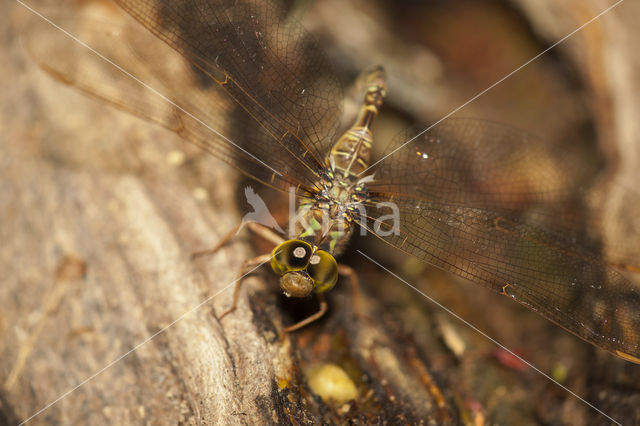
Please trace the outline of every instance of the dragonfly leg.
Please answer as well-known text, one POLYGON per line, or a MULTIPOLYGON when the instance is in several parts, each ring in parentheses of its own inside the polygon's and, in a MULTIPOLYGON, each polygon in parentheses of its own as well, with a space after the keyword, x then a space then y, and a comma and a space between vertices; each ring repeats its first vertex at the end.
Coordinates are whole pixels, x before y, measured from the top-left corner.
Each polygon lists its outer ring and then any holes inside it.
POLYGON ((299 329, 315 321, 324 315, 328 309, 328 306, 325 298, 322 293, 318 293, 317 295, 320 305, 318 312, 295 324, 285 328, 282 332, 288 333, 299 329))
POLYGON ((271 242, 276 246, 284 242, 286 240, 281 236, 268 227, 256 222, 245 222, 246 226, 254 233, 260 236, 264 239, 271 242))
POLYGON ((261 264, 265 263, 269 261, 271 257, 270 253, 261 255, 245 261, 241 269, 241 271, 235 284, 234 292, 233 297, 233 303, 231 308, 223 313, 219 318, 220 321, 227 315, 233 312, 237 309, 239 294, 243 281, 252 269, 261 264))
POLYGON ((355 270, 349 266, 342 264, 338 264, 338 273, 343 276, 349 279, 352 289, 352 308, 355 315, 359 315, 359 279, 357 274, 355 270))
POLYGON ((195 259, 204 255, 212 255, 216 253, 219 249, 225 245, 242 229, 245 224, 246 223, 242 222, 237 226, 235 227, 220 240, 213 248, 207 249, 195 252, 191 254, 191 258, 195 259))
POLYGON ((247 222, 243 221, 239 225, 235 227, 228 233, 212 248, 199 251, 191 254, 191 258, 194 259, 206 255, 214 255, 219 249, 225 245, 246 226, 248 228, 253 232, 268 241, 273 242, 275 246, 285 241, 286 240, 269 228, 256 222, 247 222))

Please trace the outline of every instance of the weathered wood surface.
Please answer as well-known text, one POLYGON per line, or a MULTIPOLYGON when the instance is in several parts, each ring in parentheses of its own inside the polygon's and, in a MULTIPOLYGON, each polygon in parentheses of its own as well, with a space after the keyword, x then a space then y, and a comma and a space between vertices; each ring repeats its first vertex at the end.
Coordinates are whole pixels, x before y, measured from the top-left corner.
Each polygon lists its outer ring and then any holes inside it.
MULTIPOLYGON (((0 177, 0 303, 0 418, 9 425, 24 420, 78 385, 83 385, 31 420, 32 424, 226 424, 347 422, 455 423, 486 420, 496 423, 605 423, 604 418, 533 372, 518 372, 495 361, 492 344, 430 306, 409 289, 352 255, 346 258, 357 263, 364 287, 361 319, 352 316, 348 285, 340 285, 330 299, 333 308, 325 320, 292 336, 280 333, 295 310, 278 295, 276 282, 270 274, 246 280, 238 312, 218 320, 231 303, 231 285, 243 260, 255 254, 245 234, 212 257, 192 261, 190 253, 213 244, 239 221, 245 207, 237 205, 239 177, 230 167, 183 144, 177 136, 109 108, 51 80, 30 61, 16 38, 28 23, 26 11, 5 2, 0 7, 2 78, 0 82, 0 177), (354 403, 333 407, 312 394, 303 373, 317 362, 339 363, 356 383, 360 397, 354 403), (454 340, 443 345, 441 336, 461 338, 467 350, 453 356, 454 340), (175 149, 186 153, 186 163, 175 162, 175 149)), ((627 2, 596 26, 587 28, 575 45, 570 43, 558 54, 579 71, 586 88, 578 90, 552 87, 545 91, 533 86, 537 96, 512 109, 513 99, 524 96, 536 76, 553 74, 553 64, 538 65, 537 73, 523 75, 525 83, 509 82, 494 96, 469 106, 471 113, 536 130, 530 121, 550 123, 548 132, 569 132, 592 118, 609 155, 638 149, 635 90, 640 73, 632 51, 638 5, 627 2), (609 69, 601 75, 588 66, 609 69), (583 46, 589 47, 586 61, 583 46)), ((406 269, 417 285, 510 347, 521 347, 546 372, 561 364, 569 371, 565 384, 623 423, 638 421, 638 367, 603 354, 532 314, 470 284, 453 282, 450 277, 406 269)), ((479 79, 434 72, 421 80, 409 107, 392 98, 397 108, 423 121, 440 117, 488 85, 479 79), (435 92, 438 96, 421 109, 419 100, 435 92)), ((543 7, 518 1, 541 37, 554 41, 607 6, 594 0, 592 8, 567 4, 545 19, 543 7)), ((492 68, 484 78, 504 75, 537 52, 526 42, 522 59, 502 64, 507 72, 492 68)), ((315 3, 308 16, 331 17, 340 2, 315 3)), ((433 52, 412 44, 435 69, 444 66, 433 52)), ((627 165, 622 169, 637 172, 640 155, 617 155, 627 165)), ((347 58, 361 69, 373 60, 356 56, 347 58)), ((316 20, 325 39, 336 26, 316 20)), ((420 75, 420 68, 406 69, 391 59, 387 66, 420 75)), ((376 21, 393 35, 397 21, 376 21)), ((398 82, 407 94, 414 88, 404 75, 398 82)), ((341 41, 327 44, 340 55, 341 41)), ((386 16, 381 10, 370 6, 372 16, 386 16)), ((361 16, 346 8, 340 16, 361 16)))

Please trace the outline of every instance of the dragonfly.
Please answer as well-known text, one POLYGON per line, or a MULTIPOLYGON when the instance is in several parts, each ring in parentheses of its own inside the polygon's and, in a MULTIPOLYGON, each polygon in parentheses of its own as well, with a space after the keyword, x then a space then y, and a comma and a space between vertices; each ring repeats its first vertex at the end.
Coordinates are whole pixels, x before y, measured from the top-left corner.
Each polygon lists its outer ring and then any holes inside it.
MULTIPOLYGON (((354 270, 336 262, 356 229, 364 230, 400 251, 501 294, 521 304, 590 343, 631 362, 640 363, 640 288, 618 269, 607 262, 599 252, 597 240, 581 232, 577 221, 562 208, 575 200, 575 194, 557 185, 566 168, 579 168, 568 159, 537 162, 548 153, 535 137, 503 125, 476 119, 447 119, 430 129, 410 128, 393 138, 381 160, 373 164, 371 153, 374 142, 372 127, 387 92, 383 68, 375 67, 363 76, 362 105, 354 124, 341 134, 342 85, 317 41, 277 3, 269 1, 179 0, 155 1, 113 0, 133 21, 115 24, 62 17, 55 20, 92 48, 60 39, 68 36, 46 29, 46 37, 28 36, 27 48, 43 69, 59 80, 134 115, 163 126, 268 187, 295 194, 298 219, 287 237, 249 225, 275 244, 273 252, 254 258, 254 263, 269 261, 286 296, 298 297, 318 296, 321 310, 284 331, 293 331, 319 318, 328 310, 324 294, 332 289, 341 273, 358 283, 354 270), (240 124, 228 131, 228 116, 240 124), (158 96, 140 96, 150 89, 158 96)), ((238 285, 231 310, 236 309, 238 285)))

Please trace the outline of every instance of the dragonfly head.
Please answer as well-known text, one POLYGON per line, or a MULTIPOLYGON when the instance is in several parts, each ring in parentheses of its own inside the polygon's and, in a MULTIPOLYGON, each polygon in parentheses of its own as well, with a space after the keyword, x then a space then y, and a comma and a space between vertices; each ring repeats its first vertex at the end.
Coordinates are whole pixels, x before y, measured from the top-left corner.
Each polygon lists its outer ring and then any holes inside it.
POLYGON ((273 250, 271 260, 271 267, 280 277, 280 286, 285 295, 300 298, 308 296, 312 291, 318 293, 330 290, 337 283, 338 271, 337 263, 331 254, 314 246, 302 240, 292 239, 282 243, 273 250))

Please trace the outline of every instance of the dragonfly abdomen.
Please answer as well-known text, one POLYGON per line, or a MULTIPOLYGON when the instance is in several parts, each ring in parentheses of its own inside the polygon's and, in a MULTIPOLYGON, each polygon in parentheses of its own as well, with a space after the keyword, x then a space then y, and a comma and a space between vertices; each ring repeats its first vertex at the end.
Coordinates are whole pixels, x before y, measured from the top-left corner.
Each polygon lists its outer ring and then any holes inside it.
POLYGON ((370 152, 372 144, 372 136, 370 130, 365 127, 356 128, 352 127, 343 135, 333 147, 330 154, 332 159, 331 163, 335 171, 341 173, 344 179, 357 176, 368 168, 370 159, 370 152))
POLYGON ((339 172, 342 178, 348 180, 353 177, 360 176, 369 166, 371 148, 373 143, 371 128, 373 122, 379 111, 386 93, 385 77, 383 69, 379 67, 366 74, 365 78, 366 88, 363 105, 353 126, 342 135, 332 147, 328 161, 334 172, 339 172))

